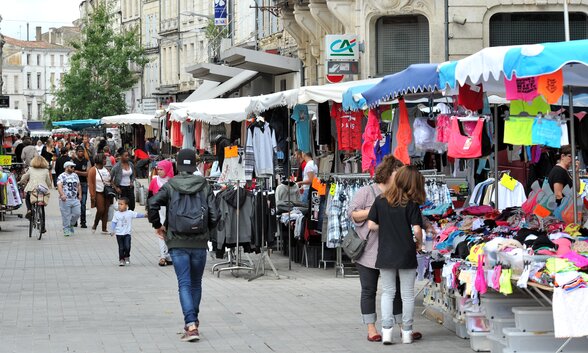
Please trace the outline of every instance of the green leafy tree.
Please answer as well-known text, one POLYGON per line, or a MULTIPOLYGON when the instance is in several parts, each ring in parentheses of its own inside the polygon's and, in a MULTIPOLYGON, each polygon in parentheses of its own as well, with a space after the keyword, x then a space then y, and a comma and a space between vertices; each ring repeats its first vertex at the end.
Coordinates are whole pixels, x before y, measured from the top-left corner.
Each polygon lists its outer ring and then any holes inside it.
POLYGON ((65 120, 95 118, 126 113, 126 107, 124 93, 133 87, 140 79, 139 72, 148 61, 144 49, 140 43, 137 28, 126 30, 115 31, 112 25, 112 16, 106 5, 97 5, 84 23, 82 27, 80 40, 71 44, 75 50, 70 61, 70 70, 64 76, 60 87, 55 91, 56 98, 55 107, 48 107, 45 111, 47 122, 65 120))

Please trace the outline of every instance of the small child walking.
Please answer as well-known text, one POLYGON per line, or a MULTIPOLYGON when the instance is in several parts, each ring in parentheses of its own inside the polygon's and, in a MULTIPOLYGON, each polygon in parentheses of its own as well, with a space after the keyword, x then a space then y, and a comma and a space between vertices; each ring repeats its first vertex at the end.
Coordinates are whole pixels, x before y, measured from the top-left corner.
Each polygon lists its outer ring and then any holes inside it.
POLYGON ((129 265, 130 263, 131 237, 132 223, 132 218, 144 218, 145 214, 132 211, 128 209, 129 200, 122 196, 118 201, 118 209, 113 216, 111 230, 111 236, 116 234, 119 251, 119 266, 129 265))

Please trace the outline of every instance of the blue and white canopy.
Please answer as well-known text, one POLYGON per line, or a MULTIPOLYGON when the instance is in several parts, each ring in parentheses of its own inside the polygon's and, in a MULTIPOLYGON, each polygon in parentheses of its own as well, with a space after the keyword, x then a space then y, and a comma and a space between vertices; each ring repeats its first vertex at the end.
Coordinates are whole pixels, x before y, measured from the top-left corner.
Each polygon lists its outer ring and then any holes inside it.
POLYGON ((486 48, 461 60, 443 63, 438 67, 440 84, 442 88, 447 90, 451 94, 458 89, 457 83, 462 87, 465 83, 474 84, 483 83, 486 93, 504 95, 504 78, 511 79, 514 73, 519 78, 531 77, 553 73, 563 68, 564 86, 588 86, 588 40, 576 40, 578 41, 561 42, 515 46, 493 47, 486 48))
POLYGON ((365 105, 371 107, 379 104, 383 101, 394 99, 407 94, 433 92, 440 89, 439 80, 439 76, 437 70, 438 64, 413 64, 403 71, 390 75, 384 77, 381 82, 361 93, 361 95, 365 100, 365 105))

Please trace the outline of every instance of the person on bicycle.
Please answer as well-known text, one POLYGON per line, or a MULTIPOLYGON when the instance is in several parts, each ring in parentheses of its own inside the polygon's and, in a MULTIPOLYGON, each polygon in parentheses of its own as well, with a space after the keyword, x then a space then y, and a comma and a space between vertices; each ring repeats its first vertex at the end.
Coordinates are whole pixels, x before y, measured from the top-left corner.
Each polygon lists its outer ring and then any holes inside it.
MULTIPOLYGON (((25 199, 27 210, 26 218, 30 220, 31 214, 31 193, 37 190, 40 184, 48 190, 51 183, 51 178, 48 162, 41 156, 37 155, 31 160, 29 170, 22 176, 20 183, 24 185, 26 183, 24 190, 26 194, 25 199)), ((45 233, 45 221, 43 218, 42 233, 45 233)))

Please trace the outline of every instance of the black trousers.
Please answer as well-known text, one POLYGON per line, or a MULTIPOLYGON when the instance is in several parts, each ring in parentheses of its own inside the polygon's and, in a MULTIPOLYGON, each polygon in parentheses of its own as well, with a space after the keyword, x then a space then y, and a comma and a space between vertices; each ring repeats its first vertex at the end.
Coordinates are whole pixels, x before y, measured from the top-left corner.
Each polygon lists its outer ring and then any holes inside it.
MULTIPOLYGON (((372 269, 356 263, 355 264, 359 274, 361 287, 361 293, 360 306, 362 315, 367 315, 376 313, 376 296, 380 271, 377 269, 372 269)), ((398 315, 402 314, 402 302, 400 292, 400 281, 399 276, 396 276, 397 283, 396 284, 396 293, 393 305, 393 314, 398 315)))
POLYGON ((134 211, 135 207, 135 199, 134 186, 120 186, 121 192, 120 196, 122 197, 126 197, 129 201, 129 209, 134 211))
POLYGON ((117 235, 116 234, 119 251, 119 260, 123 260, 130 257, 131 243, 131 237, 130 233, 125 235, 117 235))

